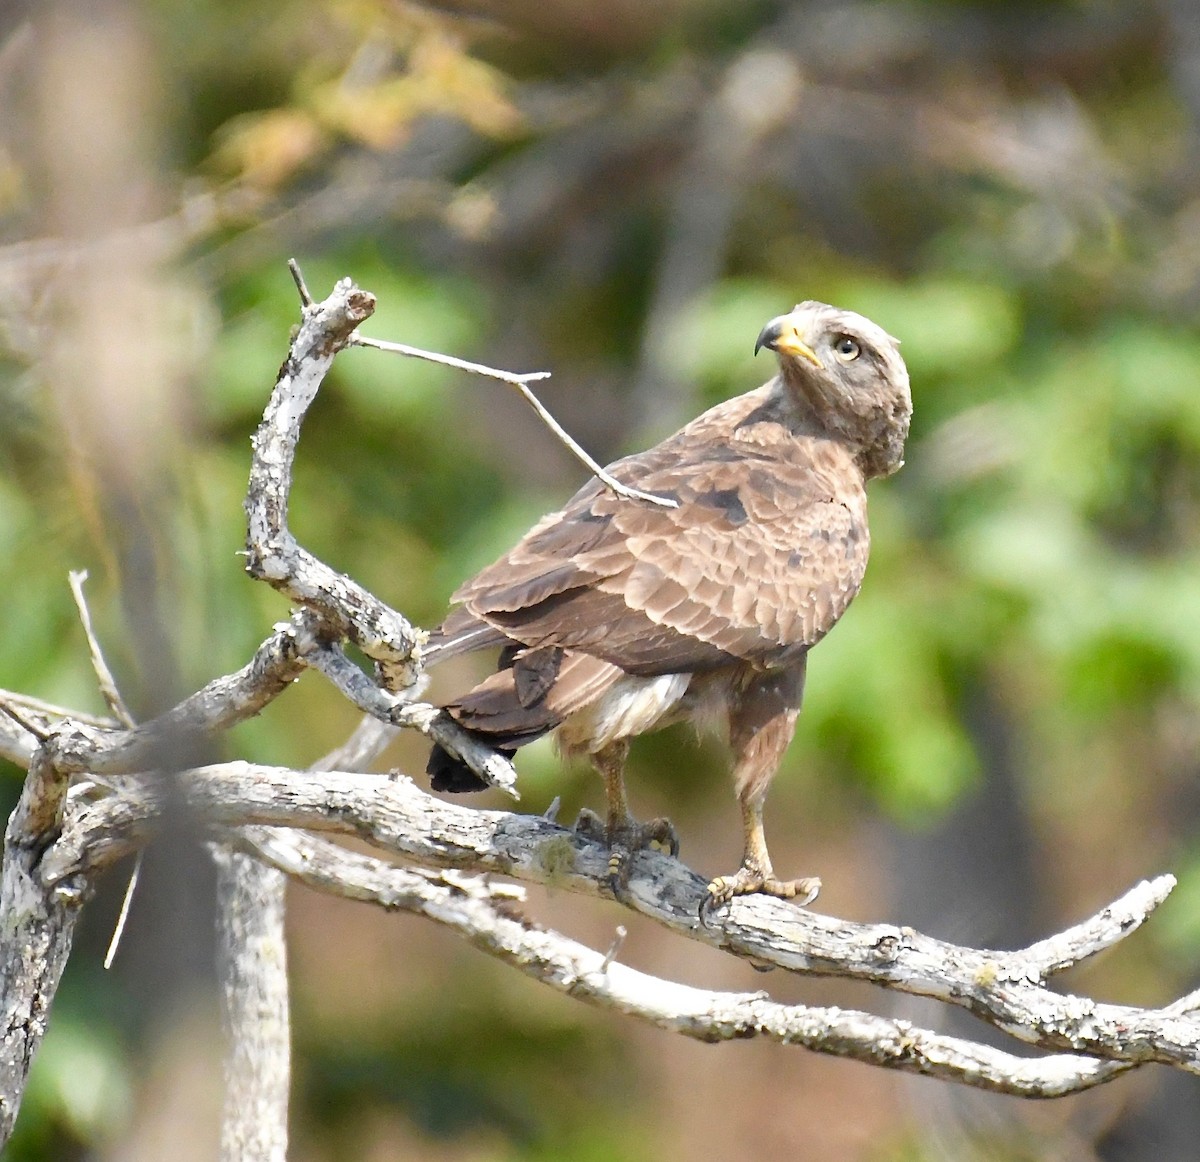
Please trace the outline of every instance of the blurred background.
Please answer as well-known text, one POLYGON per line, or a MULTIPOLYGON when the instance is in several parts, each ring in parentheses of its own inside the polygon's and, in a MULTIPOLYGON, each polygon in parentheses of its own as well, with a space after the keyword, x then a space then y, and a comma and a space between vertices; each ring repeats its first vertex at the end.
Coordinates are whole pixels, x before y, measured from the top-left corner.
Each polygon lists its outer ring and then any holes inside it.
MULTIPOLYGON (((813 659, 801 729, 767 807, 767 830, 781 875, 821 874, 824 912, 904 923, 955 943, 1012 948, 1084 917, 1144 877, 1171 869, 1181 885, 1149 927, 1062 986, 1128 1004, 1161 1004, 1200 983, 1200 334, 1200 9, 1188 0, 604 0, 253 0, 10 0, 0 8, 0 684, 81 709, 101 710, 65 575, 86 566, 94 617, 127 697, 142 717, 244 661, 287 607, 240 570, 247 450, 299 310, 285 260, 295 255, 318 299, 346 273, 380 299, 367 333, 520 370, 553 370, 541 398, 598 459, 645 447, 718 399, 756 387, 774 368, 750 352, 761 324, 805 297, 865 312, 903 340, 917 406, 905 471, 872 489, 872 563, 861 598, 813 659)), ((1200 1134, 1197 1080, 1154 1068, 1054 1104, 999 1098, 761 1043, 698 1045, 556 996, 418 920, 293 890, 290 897, 295 1053, 292 1156, 297 1162, 520 1159, 1194 1159, 1200 1134)), ((307 546, 427 627, 439 621, 452 588, 582 483, 581 469, 504 386, 361 349, 341 355, 303 431, 293 526, 307 546)), ((15 1160, 214 1158, 220 1091, 209 863, 183 820, 151 850, 114 971, 99 968, 125 882, 115 873, 87 911, 8 1157, 15 1160)), ((602 948, 628 924, 622 959, 649 971, 717 989, 769 989, 777 999, 858 1006, 988 1038, 969 1017, 849 984, 754 974, 749 965, 660 933, 619 908, 534 892, 530 912, 602 948)), ((741 829, 719 751, 673 730, 640 742, 630 783, 636 813, 673 815, 688 864, 709 875, 737 866, 741 829)), ((218 745, 224 756, 305 765, 343 739, 357 716, 315 675, 218 745)), ((600 782, 537 744, 521 756, 523 811, 600 804, 600 782)), ((405 739, 386 760, 419 776, 425 748, 405 739)), ((7 812, 21 773, 4 766, 0 783, 7 812)), ((442 693, 469 675, 438 675, 442 693)))

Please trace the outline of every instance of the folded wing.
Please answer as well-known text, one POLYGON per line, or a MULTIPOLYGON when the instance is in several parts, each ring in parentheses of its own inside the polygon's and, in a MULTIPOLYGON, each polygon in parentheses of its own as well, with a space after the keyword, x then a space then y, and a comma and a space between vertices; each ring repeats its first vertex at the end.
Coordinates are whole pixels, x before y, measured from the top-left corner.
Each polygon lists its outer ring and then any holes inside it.
POLYGON ((440 644, 471 634, 483 645, 500 636, 536 650, 551 647, 584 653, 638 676, 710 669, 741 661, 768 668, 787 664, 817 642, 834 624, 860 587, 868 548, 862 488, 847 490, 833 450, 815 442, 804 457, 785 458, 759 443, 709 439, 697 444, 673 441, 617 463, 611 470, 620 479, 677 501, 675 509, 619 498, 596 480, 583 488, 562 511, 544 518, 507 554, 462 587, 453 597, 464 607, 447 622, 440 644))

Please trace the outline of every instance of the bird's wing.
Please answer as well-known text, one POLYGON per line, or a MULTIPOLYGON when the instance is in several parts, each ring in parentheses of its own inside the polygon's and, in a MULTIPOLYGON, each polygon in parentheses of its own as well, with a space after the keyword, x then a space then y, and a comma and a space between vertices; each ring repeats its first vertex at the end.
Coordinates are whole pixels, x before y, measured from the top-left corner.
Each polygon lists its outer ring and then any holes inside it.
POLYGON ((675 509, 617 497, 595 479, 561 510, 543 519, 507 554, 454 594, 471 615, 530 647, 557 646, 602 658, 631 673, 648 674, 704 669, 742 660, 778 666, 813 645, 830 629, 858 590, 866 564, 868 541, 862 483, 843 453, 825 442, 792 437, 774 446, 710 434, 702 441, 672 440, 613 465, 617 479, 678 501, 675 509))
POLYGON ((422 660, 428 665, 436 665, 455 657, 491 647, 508 645, 511 640, 501 631, 476 617, 464 607, 458 607, 438 627, 431 631, 422 652, 422 660))

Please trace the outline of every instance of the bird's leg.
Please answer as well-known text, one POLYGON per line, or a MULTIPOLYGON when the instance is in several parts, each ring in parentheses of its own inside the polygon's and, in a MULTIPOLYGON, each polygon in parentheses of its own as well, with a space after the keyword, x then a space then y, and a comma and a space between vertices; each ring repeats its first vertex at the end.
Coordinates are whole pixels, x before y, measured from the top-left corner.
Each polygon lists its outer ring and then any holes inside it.
POLYGON ((807 903, 816 897, 821 885, 815 876, 786 882, 776 878, 767 848, 763 826, 763 809, 769 785, 793 736, 803 690, 804 663, 789 671, 763 677, 739 693, 730 710, 730 740, 735 760, 733 773, 742 818, 744 837, 744 853, 741 867, 731 876, 719 876, 710 882, 700 910, 702 919, 712 910, 740 895, 760 893, 807 903))
POLYGON ((615 896, 620 895, 628 884, 631 855, 656 843, 665 848, 673 856, 678 856, 679 842, 673 826, 667 818, 656 818, 641 824, 630 816, 624 785, 623 771, 628 752, 628 742, 622 741, 613 744, 591 756, 593 764, 604 779, 607 803, 607 819, 602 822, 596 814, 586 809, 581 811, 575 825, 577 831, 604 843, 610 848, 609 882, 615 896))
POLYGON ((775 876, 766 844, 762 816, 765 794, 741 799, 745 848, 741 867, 733 875, 716 877, 708 886, 708 894, 701 904, 702 915, 740 895, 760 893, 787 899, 796 899, 802 905, 811 902, 820 891, 821 883, 819 877, 805 877, 796 880, 782 881, 775 876))

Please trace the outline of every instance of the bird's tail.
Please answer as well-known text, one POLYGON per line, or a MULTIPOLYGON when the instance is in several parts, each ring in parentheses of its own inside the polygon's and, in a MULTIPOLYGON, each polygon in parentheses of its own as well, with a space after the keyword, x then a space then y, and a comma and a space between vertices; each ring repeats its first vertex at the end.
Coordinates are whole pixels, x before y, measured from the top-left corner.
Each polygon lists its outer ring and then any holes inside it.
MULTIPOLYGON (((551 732, 569 716, 601 696, 622 674, 616 666, 587 655, 575 654, 557 647, 528 648, 501 637, 507 643, 500 656, 498 670, 465 694, 445 704, 443 708, 462 727, 486 745, 507 754, 551 732)), ((426 767, 434 791, 465 792, 485 789, 486 784, 461 760, 435 744, 426 767)), ((477 632, 468 626, 464 632, 477 632)))
MULTIPOLYGON (((460 726, 484 745, 510 756, 521 746, 533 741, 554 729, 561 720, 541 699, 538 706, 526 706, 521 703, 514 662, 515 647, 507 647, 501 654, 500 669, 466 694, 442 707, 460 726)), ((426 769, 434 791, 457 793, 485 790, 488 786, 466 763, 436 743, 430 753, 426 769)))
MULTIPOLYGON (((477 792, 488 789, 488 784, 462 760, 448 751, 440 744, 435 743, 431 750, 427 761, 426 772, 430 779, 430 786, 434 791, 453 793, 477 792)), ((515 748, 499 746, 495 750, 510 757, 515 753, 515 748)), ((490 744, 490 740, 480 738, 484 742, 490 744)))

